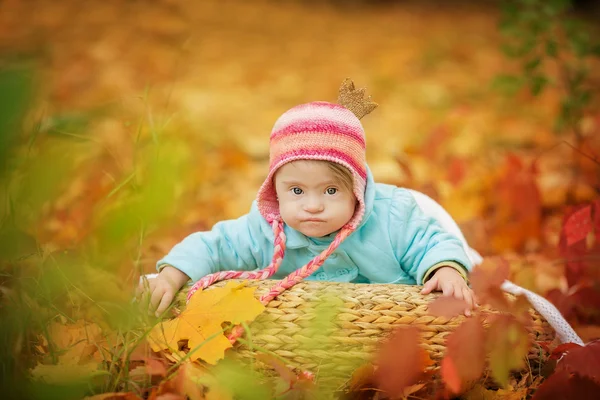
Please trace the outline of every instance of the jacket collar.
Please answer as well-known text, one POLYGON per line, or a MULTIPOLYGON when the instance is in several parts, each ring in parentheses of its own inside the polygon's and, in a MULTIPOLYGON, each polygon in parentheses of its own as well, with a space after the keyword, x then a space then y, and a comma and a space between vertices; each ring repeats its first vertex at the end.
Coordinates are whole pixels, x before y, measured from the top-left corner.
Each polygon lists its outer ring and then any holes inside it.
MULTIPOLYGON (((290 249, 294 249, 306 247, 310 245, 327 245, 335 238, 336 234, 334 233, 323 238, 319 239, 312 239, 286 225, 284 227, 284 231, 286 235, 286 247, 290 249)), ((367 164, 367 182, 365 192, 365 213, 357 229, 358 230, 366 223, 370 216, 373 209, 376 189, 376 185, 371 171, 367 164)), ((260 217, 261 223, 261 230, 270 241, 273 242, 274 238, 273 232, 271 227, 258 210, 256 203, 254 200, 251 210, 251 213, 255 213, 260 217)))

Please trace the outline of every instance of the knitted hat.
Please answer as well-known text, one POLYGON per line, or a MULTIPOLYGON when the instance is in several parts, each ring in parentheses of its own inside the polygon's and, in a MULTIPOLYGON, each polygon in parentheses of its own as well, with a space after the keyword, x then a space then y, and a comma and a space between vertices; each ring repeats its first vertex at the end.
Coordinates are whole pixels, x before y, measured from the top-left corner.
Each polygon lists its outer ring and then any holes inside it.
POLYGON ((359 204, 347 226, 354 229, 359 225, 365 210, 364 195, 366 183, 366 144, 364 131, 359 119, 374 109, 377 105, 364 98, 364 89, 355 90, 352 81, 346 79, 340 89, 339 104, 317 101, 296 106, 281 115, 274 125, 270 137, 270 164, 269 173, 258 192, 257 205, 260 212, 269 223, 281 219, 273 178, 278 169, 287 163, 297 160, 320 160, 334 162, 346 167, 353 175, 353 192, 359 204))
POLYGON ((358 227, 364 215, 365 209, 364 197, 367 179, 365 149, 365 134, 359 119, 376 108, 377 104, 364 97, 365 89, 356 90, 352 81, 347 78, 341 85, 337 104, 319 101, 296 106, 286 112, 276 121, 270 136, 270 166, 268 175, 257 194, 257 204, 260 214, 271 224, 274 234, 274 251, 271 264, 263 270, 251 271, 222 271, 207 276, 199 280, 188 293, 188 301, 196 290, 202 289, 217 281, 225 279, 267 279, 276 273, 284 258, 286 239, 273 179, 277 170, 287 163, 297 160, 320 160, 334 162, 346 167, 353 175, 353 191, 358 203, 353 216, 342 228, 327 248, 308 263, 289 275, 260 298, 265 303, 296 283, 314 273, 343 241, 347 237, 358 227))

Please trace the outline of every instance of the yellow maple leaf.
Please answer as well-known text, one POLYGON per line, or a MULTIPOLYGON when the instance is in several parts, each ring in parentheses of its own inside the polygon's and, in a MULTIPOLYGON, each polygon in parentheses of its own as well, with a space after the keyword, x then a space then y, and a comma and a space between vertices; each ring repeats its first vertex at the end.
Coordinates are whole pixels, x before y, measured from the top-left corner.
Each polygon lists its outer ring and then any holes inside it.
POLYGON ((190 356, 191 360, 201 359, 209 363, 214 364, 224 357, 224 351, 233 346, 222 332, 221 324, 226 321, 236 324, 251 321, 263 311, 264 307, 254 296, 255 288, 248 288, 235 282, 229 282, 223 287, 197 292, 191 299, 185 310, 178 317, 155 326, 148 336, 148 340, 153 350, 157 352, 166 349, 177 350, 179 340, 188 340, 188 346, 194 353, 190 356))

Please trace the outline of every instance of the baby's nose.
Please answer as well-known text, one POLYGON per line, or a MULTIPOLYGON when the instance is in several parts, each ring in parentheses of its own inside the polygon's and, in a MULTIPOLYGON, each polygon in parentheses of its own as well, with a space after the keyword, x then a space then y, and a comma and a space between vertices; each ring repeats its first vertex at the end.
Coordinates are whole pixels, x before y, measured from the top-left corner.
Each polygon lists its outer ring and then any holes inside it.
POLYGON ((315 213, 313 212, 318 212, 322 211, 324 207, 323 203, 320 199, 316 198, 312 198, 307 200, 304 206, 305 211, 315 213))

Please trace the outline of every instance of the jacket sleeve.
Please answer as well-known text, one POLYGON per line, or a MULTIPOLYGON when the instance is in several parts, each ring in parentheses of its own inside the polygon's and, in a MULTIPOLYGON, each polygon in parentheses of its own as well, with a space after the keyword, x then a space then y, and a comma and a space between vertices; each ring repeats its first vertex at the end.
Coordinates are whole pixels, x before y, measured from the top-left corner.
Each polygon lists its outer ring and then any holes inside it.
POLYGON ((467 272, 471 270, 471 264, 464 250, 462 242, 454 235, 443 229, 434 218, 423 213, 411 194, 406 189, 397 189, 394 193, 390 210, 390 220, 389 224, 390 236, 396 257, 402 269, 414 279, 418 285, 423 283, 425 278, 430 276, 432 267, 438 268, 446 264, 455 268, 465 277, 467 272))
POLYGON ((170 265, 184 272, 194 281, 212 273, 225 270, 253 270, 262 266, 264 259, 263 254, 265 250, 258 241, 262 235, 257 233, 258 227, 250 220, 254 217, 248 214, 234 220, 223 221, 215 224, 211 231, 193 233, 178 244, 162 259, 157 262, 157 268, 159 272, 165 265, 170 265))

